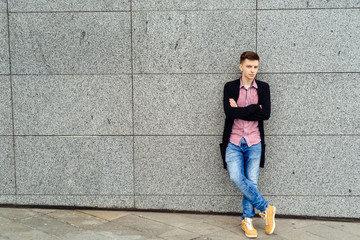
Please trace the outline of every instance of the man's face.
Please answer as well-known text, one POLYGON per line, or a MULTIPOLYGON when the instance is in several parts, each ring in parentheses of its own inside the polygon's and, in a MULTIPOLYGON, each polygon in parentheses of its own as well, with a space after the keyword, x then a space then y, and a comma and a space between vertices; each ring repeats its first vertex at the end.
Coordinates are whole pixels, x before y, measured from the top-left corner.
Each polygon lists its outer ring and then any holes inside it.
POLYGON ((251 81, 255 78, 255 77, 257 73, 259 64, 259 60, 253 60, 245 59, 239 66, 239 67, 242 72, 242 77, 246 79, 244 80, 251 81))

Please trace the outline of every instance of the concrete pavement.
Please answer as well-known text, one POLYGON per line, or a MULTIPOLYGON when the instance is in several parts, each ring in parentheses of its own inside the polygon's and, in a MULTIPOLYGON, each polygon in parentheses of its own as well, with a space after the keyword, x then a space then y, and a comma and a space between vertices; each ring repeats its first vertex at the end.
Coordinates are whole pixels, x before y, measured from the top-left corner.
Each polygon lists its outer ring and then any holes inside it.
MULTIPOLYGON (((236 240, 247 239, 241 229, 239 216, 204 214, 172 213, 105 210, 76 210, 54 209, 22 208, 0 208, 0 240, 14 239, 35 240, 61 240, 142 240, 148 239, 157 240, 236 240)), ((274 234, 269 236, 265 234, 263 220, 259 218, 254 218, 254 225, 259 234, 257 239, 272 240, 320 240, 329 239, 360 240, 360 222, 353 222, 331 221, 277 218, 277 227, 274 234)))

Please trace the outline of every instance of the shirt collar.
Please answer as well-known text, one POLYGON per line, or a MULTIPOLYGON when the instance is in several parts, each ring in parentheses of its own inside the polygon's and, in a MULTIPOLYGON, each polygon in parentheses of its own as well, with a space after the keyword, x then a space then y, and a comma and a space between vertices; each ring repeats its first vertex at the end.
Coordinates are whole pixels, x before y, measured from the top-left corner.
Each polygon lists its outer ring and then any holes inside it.
MULTIPOLYGON (((253 87, 257 89, 258 87, 255 79, 254 79, 250 87, 250 88, 253 87)), ((240 88, 245 88, 241 80, 242 78, 241 76, 240 78, 240 88)))

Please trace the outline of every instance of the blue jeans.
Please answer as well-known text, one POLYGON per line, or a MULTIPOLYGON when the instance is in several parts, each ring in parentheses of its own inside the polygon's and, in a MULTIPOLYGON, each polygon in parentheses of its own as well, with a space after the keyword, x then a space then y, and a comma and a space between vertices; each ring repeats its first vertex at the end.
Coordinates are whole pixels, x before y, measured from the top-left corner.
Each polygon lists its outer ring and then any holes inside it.
POLYGON ((252 218, 255 214, 254 206, 258 211, 263 212, 268 208, 268 203, 265 199, 260 193, 257 188, 257 184, 260 164, 261 154, 261 142, 250 147, 247 146, 246 140, 242 138, 239 146, 233 144, 229 142, 226 149, 226 155, 225 160, 227 164, 228 171, 230 175, 230 179, 243 194, 243 214, 242 219, 246 218, 252 218))

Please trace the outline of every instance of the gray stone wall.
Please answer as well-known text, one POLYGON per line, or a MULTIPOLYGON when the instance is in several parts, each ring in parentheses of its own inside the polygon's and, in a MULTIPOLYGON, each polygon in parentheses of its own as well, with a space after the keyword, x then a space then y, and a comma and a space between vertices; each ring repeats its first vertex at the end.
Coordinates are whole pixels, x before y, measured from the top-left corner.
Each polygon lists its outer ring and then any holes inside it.
POLYGON ((258 78, 270 83, 272 96, 272 116, 265 126, 267 146, 266 167, 260 171, 259 188, 268 200, 277 206, 279 214, 292 215, 360 218, 359 98, 360 58, 360 3, 356 0, 332 1, 316 0, 282 1, 276 0, 208 1, 83 0, 60 1, 40 0, 0 0, 0 164, 0 204, 83 206, 97 207, 228 212, 241 212, 241 194, 232 184, 222 164, 218 147, 221 137, 224 121, 222 94, 224 83, 239 77, 238 58, 243 50, 257 51, 262 59, 258 78))

